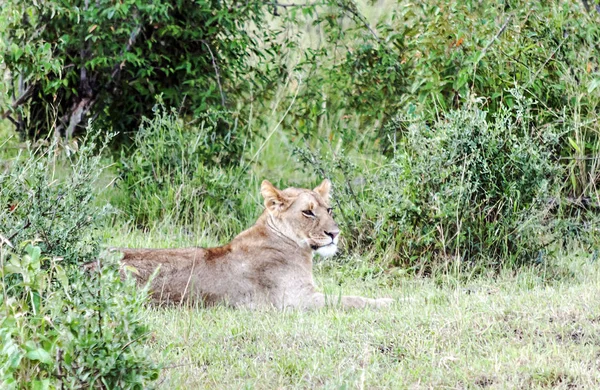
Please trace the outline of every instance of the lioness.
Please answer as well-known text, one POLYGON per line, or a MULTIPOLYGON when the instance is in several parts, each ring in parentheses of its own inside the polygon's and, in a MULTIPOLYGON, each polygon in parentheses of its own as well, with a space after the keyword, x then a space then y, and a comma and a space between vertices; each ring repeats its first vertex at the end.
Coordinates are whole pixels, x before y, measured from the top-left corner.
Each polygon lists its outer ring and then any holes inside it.
MULTIPOLYGON (((340 232, 332 217, 329 203, 331 182, 325 180, 313 190, 293 188, 279 190, 266 180, 261 183, 261 193, 264 198, 265 210, 254 225, 237 236, 228 245, 212 248, 155 249, 119 249, 124 255, 121 261, 124 269, 133 269, 132 273, 139 284, 145 284, 158 267, 158 273, 151 283, 151 292, 154 299, 160 302, 200 301, 208 306, 220 302, 234 306, 254 308, 262 306, 316 308, 326 305, 327 300, 324 294, 316 292, 312 271, 313 251, 325 256, 335 255, 340 232)), ((393 302, 389 298, 372 299, 355 296, 344 296, 331 298, 331 304, 339 300, 344 307, 360 308, 369 305, 378 307, 393 302)))

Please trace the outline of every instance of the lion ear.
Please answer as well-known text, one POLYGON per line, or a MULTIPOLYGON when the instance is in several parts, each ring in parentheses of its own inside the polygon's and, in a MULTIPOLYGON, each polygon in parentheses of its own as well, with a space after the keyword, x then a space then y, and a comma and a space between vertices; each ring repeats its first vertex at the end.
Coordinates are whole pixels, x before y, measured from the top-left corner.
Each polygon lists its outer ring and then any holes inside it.
POLYGON ((321 184, 314 189, 314 192, 318 193, 327 203, 329 201, 331 188, 331 183, 328 179, 324 179, 321 184))
POLYGON ((284 209, 287 203, 285 198, 280 191, 267 180, 264 180, 261 185, 261 194, 264 199, 264 203, 265 207, 271 211, 280 211, 284 209))

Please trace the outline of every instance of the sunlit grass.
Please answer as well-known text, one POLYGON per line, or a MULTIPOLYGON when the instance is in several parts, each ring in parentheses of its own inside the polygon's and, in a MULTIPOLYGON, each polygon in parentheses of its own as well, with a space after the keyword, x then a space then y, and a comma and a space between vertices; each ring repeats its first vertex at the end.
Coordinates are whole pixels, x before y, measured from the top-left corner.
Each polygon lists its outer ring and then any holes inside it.
MULTIPOLYGON (((385 270, 368 259, 353 256, 328 259, 315 258, 315 278, 320 290, 334 297, 344 293, 374 297, 392 297, 397 301, 392 307, 380 310, 344 310, 334 307, 316 311, 274 310, 252 311, 225 307, 205 308, 172 307, 166 308, 147 307, 146 320, 152 333, 151 342, 152 358, 163 366, 159 382, 160 389, 219 388, 557 388, 594 388, 600 385, 600 265, 588 252, 564 253, 547 267, 508 269, 493 277, 480 276, 470 279, 443 273, 426 278, 409 277, 398 269, 385 270)), ((206 225, 194 230, 158 224, 143 232, 126 225, 118 228, 110 241, 113 246, 151 247, 211 246, 226 241, 201 232, 210 230, 206 225)))
POLYGON ((496 280, 480 279, 463 284, 436 283, 435 279, 405 279, 388 276, 354 278, 357 269, 351 264, 341 268, 321 261, 317 267, 317 281, 328 294, 353 293, 369 296, 389 296, 398 300, 394 306, 383 310, 343 310, 332 308, 316 311, 248 311, 219 307, 210 309, 194 308, 148 309, 147 321, 153 331, 152 356, 164 366, 160 380, 160 388, 482 388, 596 388, 600 383, 600 268, 586 259, 571 258, 577 265, 576 278, 548 285, 533 272, 526 270, 521 274, 503 276, 496 280))

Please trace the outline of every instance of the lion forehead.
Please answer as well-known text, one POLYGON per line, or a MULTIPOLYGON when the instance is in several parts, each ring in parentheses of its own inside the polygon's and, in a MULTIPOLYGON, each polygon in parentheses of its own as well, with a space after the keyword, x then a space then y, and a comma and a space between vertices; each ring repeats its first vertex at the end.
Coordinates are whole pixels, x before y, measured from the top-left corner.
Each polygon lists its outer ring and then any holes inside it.
MULTIPOLYGON (((319 194, 313 191, 309 190, 300 190, 295 188, 289 192, 284 195, 288 196, 293 199, 292 205, 306 209, 313 209, 321 207, 324 208, 328 208, 329 206, 328 202, 322 198, 319 194)), ((291 189, 287 189, 286 191, 291 189)))

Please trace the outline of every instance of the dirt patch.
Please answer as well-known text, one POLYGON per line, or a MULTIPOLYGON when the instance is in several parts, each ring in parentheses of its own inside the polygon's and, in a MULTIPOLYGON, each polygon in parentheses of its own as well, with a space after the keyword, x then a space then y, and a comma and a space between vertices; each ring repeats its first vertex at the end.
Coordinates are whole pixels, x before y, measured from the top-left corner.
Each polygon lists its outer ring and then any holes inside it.
POLYGON ((561 387, 571 389, 576 389, 580 387, 575 378, 567 373, 560 371, 551 369, 549 370, 540 370, 532 373, 528 381, 529 383, 528 388, 532 387, 551 388, 561 387))
POLYGON ((474 381, 474 385, 479 388, 487 388, 491 386, 495 383, 495 378, 486 376, 485 375, 479 377, 474 381))
POLYGON ((401 346, 397 346, 393 343, 388 344, 381 344, 376 346, 376 350, 380 353, 386 356, 392 360, 397 362, 401 362, 407 358, 407 351, 401 346))

